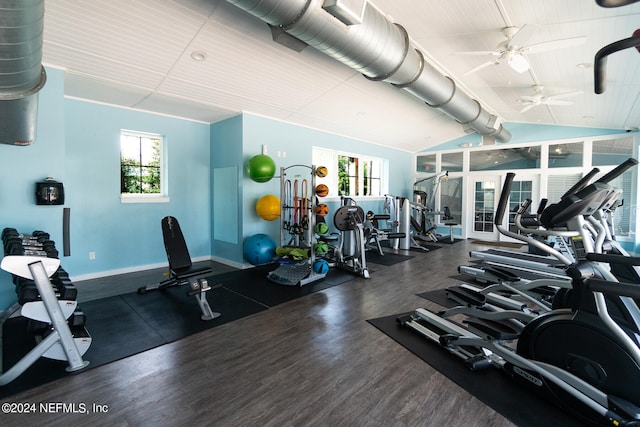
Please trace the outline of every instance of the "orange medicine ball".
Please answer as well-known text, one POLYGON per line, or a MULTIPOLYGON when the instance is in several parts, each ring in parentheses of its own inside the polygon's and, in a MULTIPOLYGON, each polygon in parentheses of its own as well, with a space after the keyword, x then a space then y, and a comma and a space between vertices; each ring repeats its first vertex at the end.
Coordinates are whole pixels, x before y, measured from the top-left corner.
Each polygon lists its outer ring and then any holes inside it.
POLYGON ((329 210, 328 206, 325 204, 318 204, 315 208, 315 212, 317 215, 324 216, 328 214, 329 210))
POLYGON ((322 197, 324 197, 328 195, 329 190, 327 185, 323 184, 320 184, 316 186, 316 190, 315 191, 317 196, 322 197))

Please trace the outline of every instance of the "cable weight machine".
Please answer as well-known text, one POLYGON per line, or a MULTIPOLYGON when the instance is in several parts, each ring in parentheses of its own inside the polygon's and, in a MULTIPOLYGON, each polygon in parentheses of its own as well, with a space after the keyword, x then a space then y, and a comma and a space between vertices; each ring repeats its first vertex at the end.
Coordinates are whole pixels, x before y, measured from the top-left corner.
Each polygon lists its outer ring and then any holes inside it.
POLYGON ((308 252, 308 257, 299 261, 281 260, 278 268, 268 273, 268 279, 279 284, 291 286, 303 286, 326 277, 326 273, 316 273, 312 267, 316 259, 314 248, 314 228, 316 224, 316 208, 315 187, 316 167, 305 165, 292 165, 287 167, 281 167, 280 174, 281 211, 280 220, 280 244, 287 249, 298 249, 302 252, 308 252), (300 169, 305 170, 305 175, 309 173, 309 178, 302 178, 304 174, 298 173, 300 169), (289 177, 293 177, 293 182, 289 177))

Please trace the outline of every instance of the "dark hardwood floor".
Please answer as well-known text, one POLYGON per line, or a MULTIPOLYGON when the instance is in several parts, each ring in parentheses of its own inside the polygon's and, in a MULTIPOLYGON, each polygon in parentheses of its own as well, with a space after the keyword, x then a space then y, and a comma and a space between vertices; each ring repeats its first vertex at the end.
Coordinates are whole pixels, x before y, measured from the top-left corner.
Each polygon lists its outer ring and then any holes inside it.
MULTIPOLYGON (((89 414, 45 413, 0 415, 0 423, 5 426, 71 426, 174 426, 178 425, 247 426, 511 426, 510 422, 459 387, 365 321, 431 305, 415 294, 459 282, 447 276, 457 274, 457 266, 468 261, 468 250, 486 248, 464 241, 427 253, 400 251, 416 257, 392 266, 371 265, 371 279, 358 278, 345 284, 324 290, 131 357, 76 374, 8 398, 5 402, 56 402, 85 404, 89 414)), ((158 271, 78 283, 81 301, 111 294, 129 292, 139 286, 141 277, 158 280, 158 271)), ((217 271, 230 268, 215 264, 217 271)))

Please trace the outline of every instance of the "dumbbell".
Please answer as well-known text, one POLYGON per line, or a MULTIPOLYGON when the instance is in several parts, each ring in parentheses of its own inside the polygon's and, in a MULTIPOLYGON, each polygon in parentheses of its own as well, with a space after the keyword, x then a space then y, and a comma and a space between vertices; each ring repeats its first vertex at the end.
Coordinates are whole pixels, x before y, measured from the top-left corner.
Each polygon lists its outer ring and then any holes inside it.
POLYGON ((14 229, 10 229, 12 230, 8 232, 6 228, 2 235, 2 240, 5 244, 9 239, 17 239, 21 240, 24 244, 28 244, 34 242, 43 242, 50 239, 50 234, 42 231, 35 231, 34 234, 23 234, 19 233, 14 229))
POLYGON ((45 256, 51 258, 58 258, 59 254, 55 246, 55 242, 51 240, 47 240, 33 244, 24 245, 22 240, 18 239, 8 239, 4 246, 5 255, 22 255, 45 256))
MULTIPOLYGON (((40 301, 41 297, 35 282, 28 279, 17 280, 15 289, 19 304, 23 305, 29 302, 40 301)), ((70 282, 52 281, 52 288, 56 297, 58 300, 75 301, 77 298, 77 288, 70 282)))
POLYGON ((4 240, 6 235, 13 234, 18 234, 17 230, 15 228, 7 227, 5 228, 4 228, 1 234, 2 241, 3 240, 4 240))
MULTIPOLYGON (((50 281, 54 287, 60 285, 73 285, 67 272, 60 266, 50 277, 50 281)), ((22 284, 35 284, 35 282, 31 279, 24 278, 20 276, 13 275, 13 281, 14 285, 18 286, 22 284)))
MULTIPOLYGON (((67 324, 72 331, 84 328, 86 324, 87 318, 85 313, 78 307, 71 315, 67 320, 67 324)), ((51 331, 52 327, 50 323, 34 320, 29 320, 27 327, 27 331, 35 335, 45 336, 51 331)))

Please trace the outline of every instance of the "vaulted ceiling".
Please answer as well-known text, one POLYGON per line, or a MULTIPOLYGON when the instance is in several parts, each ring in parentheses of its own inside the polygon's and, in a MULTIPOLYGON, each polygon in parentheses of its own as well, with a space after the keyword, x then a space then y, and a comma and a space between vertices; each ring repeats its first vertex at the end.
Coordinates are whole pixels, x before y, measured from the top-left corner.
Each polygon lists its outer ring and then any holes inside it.
MULTIPOLYGON (((466 134, 461 125, 447 115, 388 83, 371 81, 358 72, 309 46, 299 52, 272 41, 272 31, 264 22, 224 0, 46 0, 43 64, 65 70, 65 96, 73 97, 212 123, 246 112, 396 148, 416 152, 466 134)), ((594 94, 594 55, 605 45, 631 36, 640 25, 640 3, 618 8, 602 8, 593 0, 368 0, 387 20, 404 26, 414 47, 421 51, 429 64, 456 83, 457 87, 505 122, 521 122, 618 129, 637 129, 640 124, 640 55, 636 49, 625 49, 608 57, 605 92, 594 94), (556 40, 569 40, 523 51, 530 68, 522 73, 513 70, 500 43, 513 36, 521 49, 556 40), (526 33, 514 36, 524 26, 526 33), (476 55, 460 52, 485 52, 476 55)))

